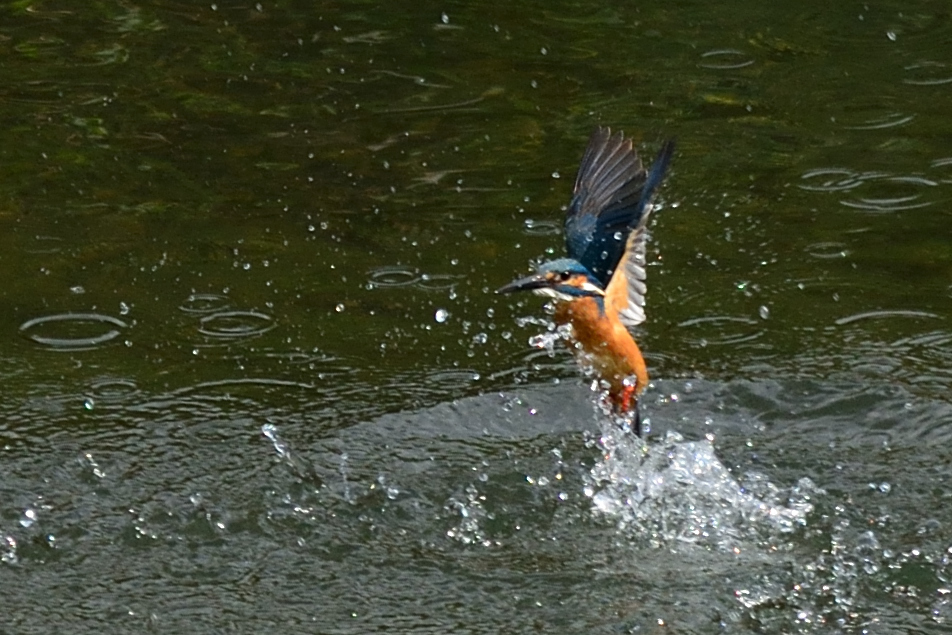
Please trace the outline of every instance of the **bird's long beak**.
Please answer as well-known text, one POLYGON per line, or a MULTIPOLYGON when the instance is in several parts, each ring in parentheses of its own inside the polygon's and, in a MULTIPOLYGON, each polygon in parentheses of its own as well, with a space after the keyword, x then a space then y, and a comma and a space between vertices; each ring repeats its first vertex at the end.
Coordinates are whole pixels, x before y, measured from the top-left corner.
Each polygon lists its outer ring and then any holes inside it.
POLYGON ((496 294, 501 294, 510 293, 518 291, 529 291, 549 286, 544 274, 534 274, 527 277, 513 281, 496 290, 496 294))

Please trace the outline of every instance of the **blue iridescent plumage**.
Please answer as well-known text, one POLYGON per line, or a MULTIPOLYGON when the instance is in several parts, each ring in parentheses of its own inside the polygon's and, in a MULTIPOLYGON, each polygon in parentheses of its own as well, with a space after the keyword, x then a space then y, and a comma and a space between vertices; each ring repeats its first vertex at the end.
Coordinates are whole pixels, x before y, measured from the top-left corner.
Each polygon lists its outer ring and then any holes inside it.
POLYGON ((640 223, 643 214, 664 175, 673 153, 674 144, 671 140, 664 144, 649 174, 645 169, 630 140, 621 133, 612 136, 609 128, 598 128, 592 135, 581 163, 565 222, 566 245, 569 256, 582 264, 604 287, 608 285, 614 271, 625 252, 628 236, 640 223))

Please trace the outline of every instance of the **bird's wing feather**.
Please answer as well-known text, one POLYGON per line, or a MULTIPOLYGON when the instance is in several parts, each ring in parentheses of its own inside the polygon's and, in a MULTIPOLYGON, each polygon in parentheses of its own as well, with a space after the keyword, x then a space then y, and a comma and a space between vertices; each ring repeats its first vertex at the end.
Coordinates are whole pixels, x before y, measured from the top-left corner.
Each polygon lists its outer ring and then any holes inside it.
POLYGON ((603 285, 607 284, 624 252, 628 234, 638 222, 645 203, 643 193, 646 177, 644 167, 630 140, 621 133, 613 135, 609 128, 598 128, 592 134, 580 165, 574 188, 574 195, 567 211, 565 227, 567 249, 570 257, 582 263, 603 285))
POLYGON ((616 314, 625 326, 632 327, 642 323, 646 319, 644 310, 646 289, 646 256, 647 224, 651 210, 651 200, 656 189, 662 180, 673 151, 674 145, 673 141, 668 141, 663 146, 645 181, 639 205, 642 211, 637 223, 631 230, 627 238, 624 252, 606 288, 605 299, 606 311, 616 314))

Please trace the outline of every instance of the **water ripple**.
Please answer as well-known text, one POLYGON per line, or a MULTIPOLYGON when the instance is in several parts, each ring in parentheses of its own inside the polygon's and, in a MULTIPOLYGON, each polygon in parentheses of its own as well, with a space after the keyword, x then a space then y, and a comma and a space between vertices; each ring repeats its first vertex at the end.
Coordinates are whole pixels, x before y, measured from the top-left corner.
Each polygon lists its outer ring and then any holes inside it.
POLYGON ((261 335, 274 328, 276 324, 272 316, 259 312, 234 310, 236 311, 223 311, 203 316, 200 321, 199 332, 207 336, 226 339, 234 339, 261 335))
POLYGON ((746 67, 754 64, 755 60, 747 56, 744 52, 734 49, 718 49, 703 53, 701 57, 703 61, 698 63, 698 67, 703 68, 717 70, 732 70, 746 67))
POLYGON ((815 258, 824 259, 834 259, 846 257, 849 253, 845 243, 839 242, 830 241, 826 242, 820 242, 812 244, 806 247, 804 251, 815 258))
POLYGON ((875 178, 884 174, 880 173, 859 173, 855 171, 843 168, 820 168, 809 171, 802 175, 800 179, 812 181, 807 184, 801 184, 797 187, 804 190, 811 191, 831 192, 849 190, 859 186, 869 178, 875 178), (818 183, 812 182, 813 179, 823 179, 818 183))
POLYGON ((32 254, 52 254, 62 251, 61 243, 63 239, 59 237, 53 236, 37 235, 33 237, 36 246, 22 248, 24 252, 32 254))
POLYGON ((932 86, 952 83, 952 66, 946 63, 931 61, 924 61, 903 67, 911 77, 904 78, 902 82, 909 85, 922 86, 932 86))
POLYGON ((129 327, 125 322, 112 316, 96 313, 62 313, 30 319, 22 324, 19 329, 20 333, 32 341, 55 350, 85 350, 95 348, 115 339, 121 334, 121 330, 129 327))
POLYGON ((91 386, 92 391, 91 397, 98 401, 117 404, 129 401, 131 398, 141 394, 141 390, 133 380, 117 378, 109 378, 96 381, 91 386))
POLYGON ((916 114, 890 113, 883 116, 869 119, 855 125, 844 125, 843 128, 851 130, 876 130, 902 126, 909 123, 915 119, 916 114))
POLYGON ((707 316, 688 320, 678 324, 679 327, 702 327, 706 335, 695 338, 686 337, 686 341, 695 345, 703 347, 710 345, 732 345, 748 342, 760 338, 764 333, 758 321, 751 318, 734 316, 707 316))
POLYGON ((799 188, 807 191, 828 192, 848 191, 861 187, 872 188, 878 196, 859 196, 855 198, 840 200, 840 204, 855 209, 873 212, 888 212, 922 208, 932 205, 933 201, 921 200, 922 194, 921 189, 935 187, 940 182, 917 175, 898 175, 881 172, 860 172, 842 168, 819 168, 804 173, 801 178, 810 182, 799 184, 799 188))
POLYGON ((368 272, 369 277, 368 288, 396 288, 413 286, 426 290, 445 290, 453 288, 464 276, 456 274, 435 274, 421 273, 416 269, 399 265, 379 267, 368 272))
POLYGON ((916 310, 879 310, 860 313, 840 318, 835 321, 836 325, 840 326, 866 319, 878 319, 896 317, 925 318, 934 319, 938 319, 942 316, 929 312, 916 310))
POLYGON ((375 269, 369 272, 371 287, 380 287, 385 288, 410 286, 416 283, 421 279, 418 271, 409 267, 397 266, 383 266, 375 269))
POLYGON ((208 314, 228 310, 231 306, 231 302, 226 296, 208 293, 191 294, 179 307, 182 312, 193 314, 208 314))

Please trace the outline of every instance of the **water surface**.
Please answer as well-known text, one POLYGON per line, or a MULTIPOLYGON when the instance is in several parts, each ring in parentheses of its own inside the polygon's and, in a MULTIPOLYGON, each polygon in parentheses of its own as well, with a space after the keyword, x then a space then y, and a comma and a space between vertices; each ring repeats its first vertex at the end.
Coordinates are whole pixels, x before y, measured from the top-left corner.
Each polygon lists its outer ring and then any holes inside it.
POLYGON ((3 65, 0 200, 0 574, 10 632, 399 632, 706 633, 943 632, 951 616, 949 505, 952 361, 952 251, 950 238, 952 27, 945 3, 755 5, 747 2, 639 7, 563 2, 412 4, 262 2, 73 3, 29 0, 0 8, 3 65), (561 214, 588 134, 599 124, 625 130, 648 157, 670 136, 679 146, 651 232, 647 322, 637 331, 654 380, 642 403, 654 433, 644 446, 598 413, 593 394, 564 349, 530 346, 547 328, 540 301, 491 293, 541 258, 562 253, 561 214))

